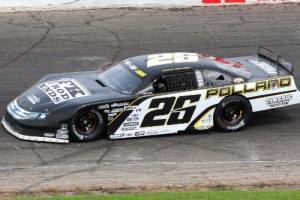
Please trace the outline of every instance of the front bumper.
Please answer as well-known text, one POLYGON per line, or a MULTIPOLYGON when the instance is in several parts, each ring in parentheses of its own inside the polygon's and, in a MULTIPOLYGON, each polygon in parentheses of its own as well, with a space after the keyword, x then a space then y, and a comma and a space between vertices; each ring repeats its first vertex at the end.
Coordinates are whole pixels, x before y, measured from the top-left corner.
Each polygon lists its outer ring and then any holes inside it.
POLYGON ((69 141, 67 136, 63 139, 57 138, 59 134, 58 135, 59 130, 46 130, 48 129, 42 130, 40 129, 27 127, 19 123, 8 113, 6 113, 2 120, 2 124, 4 127, 9 133, 22 140, 37 141, 42 142, 63 143, 68 143, 69 141))

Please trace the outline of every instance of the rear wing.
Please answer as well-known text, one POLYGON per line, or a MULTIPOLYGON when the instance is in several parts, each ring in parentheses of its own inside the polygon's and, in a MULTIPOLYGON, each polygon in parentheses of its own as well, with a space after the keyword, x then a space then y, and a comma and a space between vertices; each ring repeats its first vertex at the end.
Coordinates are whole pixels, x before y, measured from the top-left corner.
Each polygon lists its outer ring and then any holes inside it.
MULTIPOLYGON (((286 70, 290 73, 293 74, 293 69, 292 65, 283 58, 272 51, 268 49, 263 47, 259 47, 258 52, 258 57, 261 57, 266 59, 272 62, 278 66, 278 67, 280 66, 286 70)), ((278 69, 277 71, 279 71, 278 69)))

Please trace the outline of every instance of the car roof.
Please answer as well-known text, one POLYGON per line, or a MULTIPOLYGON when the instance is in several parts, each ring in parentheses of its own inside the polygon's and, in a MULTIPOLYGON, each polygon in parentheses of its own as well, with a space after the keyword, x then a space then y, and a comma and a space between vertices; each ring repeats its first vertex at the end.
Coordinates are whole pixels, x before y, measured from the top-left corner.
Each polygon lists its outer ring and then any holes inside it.
POLYGON ((164 73, 196 69, 208 69, 217 70, 225 72, 234 76, 241 77, 247 79, 251 78, 251 72, 244 67, 237 63, 219 58, 214 57, 203 54, 192 53, 182 52, 177 52, 173 53, 151 54, 129 58, 123 61, 127 65, 132 68, 138 68, 141 72, 145 74, 149 77, 156 77, 164 73))

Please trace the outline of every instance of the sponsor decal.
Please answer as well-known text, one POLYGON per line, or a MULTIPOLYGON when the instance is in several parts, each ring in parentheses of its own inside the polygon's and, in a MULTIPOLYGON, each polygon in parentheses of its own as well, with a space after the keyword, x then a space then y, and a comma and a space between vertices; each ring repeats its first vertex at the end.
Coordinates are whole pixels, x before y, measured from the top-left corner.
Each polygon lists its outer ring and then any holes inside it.
POLYGON ((244 79, 240 77, 236 78, 234 78, 234 83, 243 83, 244 81, 244 79))
POLYGON ((158 134, 158 131, 156 130, 148 130, 147 132, 146 130, 146 135, 153 135, 158 134))
POLYGON ((198 88, 203 88, 204 86, 204 80, 202 72, 199 70, 195 70, 196 79, 197 79, 198 88))
POLYGON ((47 137, 51 137, 51 138, 55 136, 55 134, 53 133, 44 133, 44 136, 47 137))
POLYGON ((232 67, 242 69, 246 71, 249 71, 248 68, 247 68, 242 65, 238 63, 226 60, 225 59, 212 56, 204 54, 199 54, 199 57, 206 58, 216 62, 219 63, 231 66, 232 67))
POLYGON ((269 88, 274 90, 278 88, 278 83, 276 82, 271 82, 270 86, 271 87, 269 88))
POLYGON ((123 111, 125 109, 123 108, 115 108, 111 110, 111 113, 118 113, 123 111))
POLYGON ((196 130, 207 130, 212 128, 212 126, 198 126, 200 127, 195 127, 196 130))
POLYGON ((201 120, 201 123, 205 124, 209 124, 213 123, 213 118, 211 114, 207 115, 207 117, 201 120))
POLYGON ((163 69, 162 72, 169 72, 173 71, 186 70, 192 68, 188 66, 185 67, 172 68, 168 69, 163 69))
POLYGON ((29 95, 31 96, 27 96, 27 99, 33 104, 39 103, 40 102, 40 98, 39 98, 34 95, 29 95))
POLYGON ((61 124, 61 129, 58 129, 56 133, 56 138, 61 139, 67 139, 65 140, 69 139, 68 131, 67 124, 61 124))
POLYGON ((125 106, 124 109, 124 111, 128 111, 135 110, 135 108, 138 106, 125 106))
POLYGON ((293 97, 292 93, 287 95, 279 96, 266 99, 266 104, 272 108, 274 108, 282 106, 288 105, 290 101, 293 97))
POLYGON ((124 126, 136 126, 140 123, 136 122, 133 122, 129 123, 124 123, 124 126))
POLYGON ((135 73, 142 77, 146 76, 147 74, 141 70, 135 70, 135 73))
POLYGON ((126 131, 135 130, 136 128, 136 126, 133 126, 129 127, 125 127, 121 128, 121 131, 126 131))
POLYGON ((274 76, 278 74, 277 69, 276 69, 267 63, 265 62, 254 60, 247 60, 251 63, 257 66, 268 74, 272 76, 274 76))
POLYGON ((131 61, 127 59, 127 60, 124 61, 125 64, 138 75, 142 77, 146 76, 147 74, 141 70, 139 69, 133 64, 132 63, 131 61))
POLYGON ((168 129, 164 129, 157 132, 161 133, 168 133, 172 132, 168 129))
POLYGON ((127 118, 127 120, 128 122, 139 121, 139 118, 138 117, 134 117, 132 118, 127 118))
POLYGON ((116 134, 111 136, 111 138, 120 138, 125 136, 125 134, 123 133, 119 134, 116 134))
POLYGON ((106 114, 110 113, 110 110, 105 110, 107 109, 103 110, 103 113, 107 113, 106 114))
POLYGON ((58 104, 68 100, 81 97, 89 96, 91 95, 89 91, 85 88, 77 81, 74 79, 70 78, 66 78, 64 79, 56 80, 43 83, 37 86, 43 91, 43 92, 47 94, 47 96, 54 102, 52 103, 58 104))
POLYGON ((121 103, 115 103, 111 104, 112 109, 114 107, 122 107, 130 105, 129 104, 129 102, 125 102, 121 103))
POLYGON ((117 115, 117 113, 112 113, 108 114, 109 117, 113 117, 117 115))
POLYGON ((141 131, 139 132, 135 132, 135 136, 138 136, 136 137, 140 136, 144 136, 145 135, 145 131, 141 131))
POLYGON ((234 85, 221 87, 217 88, 207 89, 206 98, 207 99, 208 99, 213 96, 217 96, 221 97, 228 96, 232 94, 244 94, 252 92, 255 92, 259 90, 267 90, 271 89, 289 87, 291 84, 291 77, 284 77, 282 78, 277 78, 259 81, 251 83, 246 83, 239 85, 234 85), (243 86, 241 87, 239 89, 239 86, 243 86), (277 85, 277 87, 273 86, 277 85))
POLYGON ((129 132, 131 133, 125 133, 125 137, 133 137, 135 133, 129 132))
POLYGON ((139 69, 133 64, 132 64, 130 60, 127 59, 124 61, 126 65, 128 65, 129 68, 134 71, 139 69))
POLYGON ((110 105, 109 104, 106 104, 98 106, 98 109, 106 109, 110 108, 110 105))

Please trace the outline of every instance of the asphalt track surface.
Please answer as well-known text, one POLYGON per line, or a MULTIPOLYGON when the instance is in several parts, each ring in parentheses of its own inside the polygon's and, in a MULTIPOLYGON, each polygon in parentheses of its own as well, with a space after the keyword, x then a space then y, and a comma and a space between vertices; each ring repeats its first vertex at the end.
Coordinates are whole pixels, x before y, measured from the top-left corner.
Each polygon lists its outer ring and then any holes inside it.
MULTIPOLYGON (((157 188, 207 188, 230 187, 277 187, 300 188, 300 104, 290 107, 254 114, 248 128, 240 132, 232 133, 224 133, 213 131, 156 137, 110 141, 105 139, 89 143, 53 144, 21 141, 10 135, 0 126, 0 191, 3 195, 16 192, 41 192, 97 190, 120 188, 125 189, 136 188, 142 190, 157 188)), ((180 51, 199 52, 222 57, 232 57, 256 54, 258 45, 265 46, 277 52, 291 62, 294 66, 296 83, 300 86, 300 4, 284 4, 279 5, 241 6, 174 9, 149 9, 145 8, 107 9, 94 10, 4 13, 0 13, 0 116, 4 114, 6 105, 18 95, 46 74, 72 71, 95 70, 105 67, 131 56, 151 53, 180 51)))

